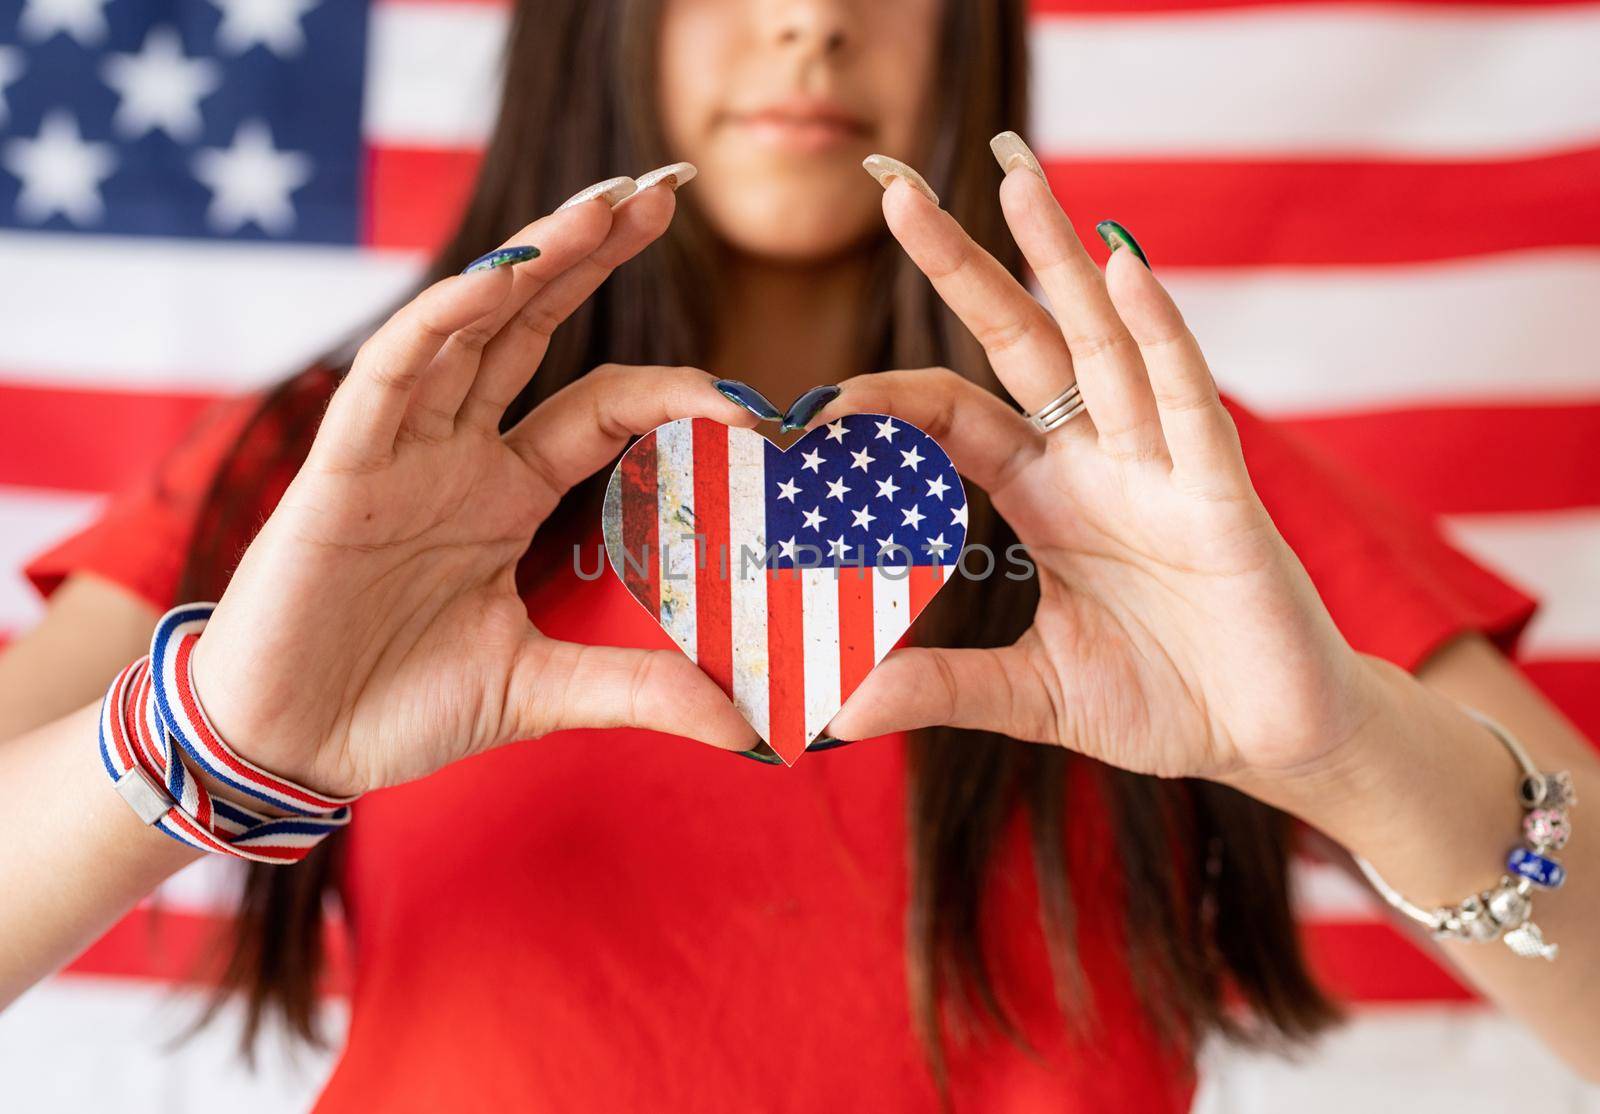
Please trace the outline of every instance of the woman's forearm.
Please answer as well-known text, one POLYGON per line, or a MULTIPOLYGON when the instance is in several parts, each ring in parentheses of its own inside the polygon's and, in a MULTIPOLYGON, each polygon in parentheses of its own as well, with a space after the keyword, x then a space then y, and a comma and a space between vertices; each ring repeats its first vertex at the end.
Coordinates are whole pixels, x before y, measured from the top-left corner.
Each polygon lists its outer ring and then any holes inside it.
POLYGON ((112 787, 97 750, 98 702, 0 745, 0 872, 0 1009, 83 950, 141 898, 200 853, 143 824, 112 787))
MULTIPOLYGON (((1342 753, 1338 764, 1301 784, 1251 791, 1296 814, 1370 862, 1390 885, 1423 909, 1452 904, 1494 886, 1505 872, 1506 853, 1520 840, 1523 811, 1514 792, 1522 774, 1509 752, 1487 729, 1460 709, 1463 702, 1491 716, 1519 738, 1540 770, 1570 769, 1580 800, 1600 801, 1600 763, 1575 731, 1550 710, 1503 659, 1482 643, 1460 647, 1426 685, 1387 663, 1371 661, 1380 711, 1342 753)), ((1573 814, 1575 835, 1560 856, 1570 879, 1558 890, 1533 889, 1534 920, 1560 953, 1554 962, 1518 956, 1502 943, 1442 942, 1439 949, 1480 992, 1531 1027, 1570 1064, 1594 1079, 1600 1069, 1600 844, 1581 806, 1573 814)))

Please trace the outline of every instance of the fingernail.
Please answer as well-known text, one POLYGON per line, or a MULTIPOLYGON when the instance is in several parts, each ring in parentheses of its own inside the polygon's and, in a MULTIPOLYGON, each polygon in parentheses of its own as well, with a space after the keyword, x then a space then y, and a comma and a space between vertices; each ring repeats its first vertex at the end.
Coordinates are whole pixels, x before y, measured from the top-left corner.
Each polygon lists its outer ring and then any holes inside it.
POLYGON ((1120 248, 1127 248, 1131 254, 1148 268, 1150 267, 1147 256, 1134 237, 1119 223, 1113 220, 1103 220, 1096 225, 1096 230, 1113 254, 1120 248))
POLYGON ((674 190, 694 179, 699 171, 691 162, 679 162, 648 171, 635 179, 637 193, 662 183, 674 190))
POLYGON ((618 176, 597 183, 578 192, 557 207, 558 212, 597 198, 602 198, 612 207, 636 191, 637 186, 633 178, 626 176, 618 176))
POLYGON ((920 174, 910 166, 900 161, 881 154, 872 154, 862 161, 863 168, 876 179, 882 188, 887 189, 894 178, 900 178, 926 197, 935 205, 939 205, 939 198, 920 174))
POLYGON ((821 735, 806 748, 808 752, 814 752, 840 748, 851 744, 857 740, 844 740, 825 735, 821 735))
POLYGON ((750 750, 732 752, 739 756, 765 764, 772 765, 783 765, 782 758, 764 741, 760 741, 750 750))
POLYGON ((741 382, 727 379, 720 379, 714 382, 715 388, 727 398, 764 420, 780 420, 783 416, 771 402, 753 388, 741 382))
POLYGON ((804 428, 826 405, 839 396, 841 389, 838 385, 826 385, 810 389, 792 403, 782 417, 780 432, 787 432, 804 428))
POLYGON ((1041 165, 1034 154, 1022 138, 1015 131, 1004 131, 993 137, 990 141, 991 150, 1004 173, 1008 174, 1012 170, 1019 167, 1026 169, 1037 175, 1043 181, 1047 181, 1041 165))
POLYGON ((540 249, 531 245, 498 248, 483 255, 474 260, 463 269, 462 274, 479 272, 517 264, 537 258, 540 254, 540 249))

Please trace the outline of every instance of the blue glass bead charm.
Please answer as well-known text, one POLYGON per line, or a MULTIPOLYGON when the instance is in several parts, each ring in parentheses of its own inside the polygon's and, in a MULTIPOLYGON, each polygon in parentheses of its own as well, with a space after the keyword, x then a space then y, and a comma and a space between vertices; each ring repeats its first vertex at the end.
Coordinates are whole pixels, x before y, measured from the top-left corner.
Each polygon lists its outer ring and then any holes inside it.
POLYGON ((1564 883, 1566 876, 1565 868, 1557 861, 1522 847, 1511 850, 1507 860, 1507 868, 1517 875, 1528 879, 1541 887, 1553 889, 1558 888, 1564 883))

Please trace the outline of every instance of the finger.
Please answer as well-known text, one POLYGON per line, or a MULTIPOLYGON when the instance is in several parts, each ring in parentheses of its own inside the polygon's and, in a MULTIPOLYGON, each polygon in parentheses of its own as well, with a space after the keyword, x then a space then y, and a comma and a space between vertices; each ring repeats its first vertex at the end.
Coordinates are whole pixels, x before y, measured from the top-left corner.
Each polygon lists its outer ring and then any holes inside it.
POLYGON ((537 258, 506 268, 511 274, 510 293, 493 312, 450 335, 413 395, 402 428, 423 437, 436 439, 449 436, 454 429, 458 413, 480 367, 485 348, 516 312, 554 279, 596 250, 612 227, 611 209, 603 205, 582 205, 542 217, 520 230, 500 246, 533 245, 540 250, 537 258))
POLYGON ((633 727, 680 735, 728 750, 750 750, 760 738, 712 679, 676 650, 646 650, 557 642, 538 637, 531 641, 519 693, 523 706, 512 713, 518 729, 514 737, 530 737, 567 729, 633 727))
POLYGON ((681 367, 602 365, 550 397, 505 435, 505 440, 534 469, 558 497, 616 457, 631 439, 665 423, 682 418, 707 417, 730 426, 753 427, 759 419, 715 390, 713 377, 700 369, 681 367))
POLYGON ((505 300, 511 289, 511 276, 504 268, 448 277, 430 286, 392 316, 359 350, 345 379, 334 394, 313 447, 313 457, 334 468, 353 469, 377 466, 393 457, 395 441, 415 388, 444 344, 455 332, 483 319, 505 300))
POLYGON ((1219 398, 1217 386, 1197 342, 1173 300, 1149 269, 1125 250, 1114 251, 1105 272, 1111 297, 1141 350, 1174 471, 1211 490, 1225 492, 1249 484, 1236 427, 1219 398))
POLYGON ((1053 742, 1054 717, 1048 691, 1019 648, 1014 647, 961 649, 911 647, 892 651, 861 683, 829 725, 828 733, 839 739, 857 740, 897 732, 941 725, 995 732, 1026 741, 1053 742))
POLYGON ((460 412, 463 419, 488 428, 497 428, 505 410, 530 379, 547 350, 552 332, 589 298, 614 269, 643 250, 667 229, 675 210, 675 195, 670 185, 662 184, 633 195, 613 212, 610 228, 601 242, 517 308, 496 337, 486 347, 479 371, 460 412))
POLYGON ((1019 470, 1043 451, 1043 438, 1022 416, 995 394, 945 368, 929 368, 871 373, 849 379, 840 385, 841 391, 807 426, 812 429, 850 413, 880 413, 899 417, 924 431, 946 451, 959 473, 994 495, 1000 494, 1019 470))
POLYGON ((916 266, 929 278, 939 295, 982 345, 999 380, 1026 412, 1036 411, 1073 382, 1072 360, 1059 328, 1050 315, 1004 267, 970 237, 954 218, 899 178, 885 190, 883 207, 888 226, 916 266))
POLYGON ((1006 221, 1050 303, 1069 350, 1081 392, 1103 447, 1114 455, 1136 459, 1165 459, 1165 450, 1154 401, 1136 345, 1108 295, 1101 270, 1090 257, 1043 176, 1025 165, 1013 165, 1000 187, 1000 200, 1006 221))

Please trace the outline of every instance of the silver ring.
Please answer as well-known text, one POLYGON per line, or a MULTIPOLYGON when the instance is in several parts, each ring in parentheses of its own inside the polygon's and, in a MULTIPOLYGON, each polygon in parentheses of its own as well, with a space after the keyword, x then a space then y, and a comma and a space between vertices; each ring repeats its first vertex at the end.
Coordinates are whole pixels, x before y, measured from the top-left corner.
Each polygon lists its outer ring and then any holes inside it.
POLYGON ((1027 418, 1028 422, 1041 432, 1047 433, 1061 426, 1086 410, 1086 405, 1080 394, 1078 385, 1075 381, 1057 396, 1027 418))

